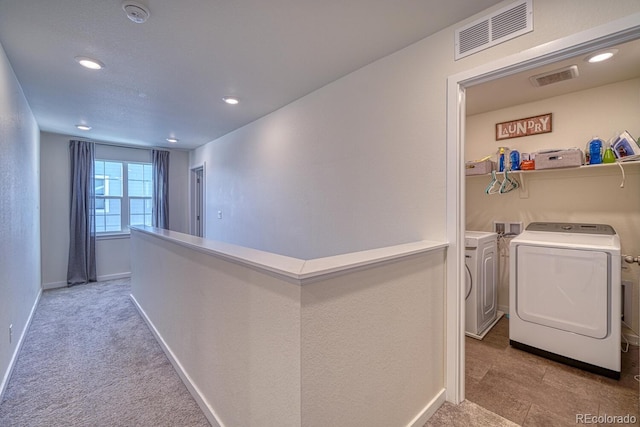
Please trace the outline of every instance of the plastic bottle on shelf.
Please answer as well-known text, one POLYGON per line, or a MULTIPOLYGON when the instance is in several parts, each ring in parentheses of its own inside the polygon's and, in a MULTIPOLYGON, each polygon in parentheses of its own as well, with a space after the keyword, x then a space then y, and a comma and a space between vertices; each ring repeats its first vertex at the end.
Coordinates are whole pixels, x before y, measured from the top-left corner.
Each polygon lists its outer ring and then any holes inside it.
POLYGON ((614 152, 610 144, 607 144, 607 147, 604 152, 602 162, 605 163, 615 163, 616 159, 615 153, 614 152))
POLYGON ((508 162, 509 161, 508 148, 506 147, 499 147, 498 152, 498 170, 499 172, 503 172, 509 167, 508 162))
POLYGON ((587 145, 587 150, 589 154, 589 164, 602 164, 603 141, 596 136, 594 136, 587 145))
POLYGON ((513 150, 510 154, 510 170, 517 171, 515 170, 520 170, 520 154, 517 150, 513 150))

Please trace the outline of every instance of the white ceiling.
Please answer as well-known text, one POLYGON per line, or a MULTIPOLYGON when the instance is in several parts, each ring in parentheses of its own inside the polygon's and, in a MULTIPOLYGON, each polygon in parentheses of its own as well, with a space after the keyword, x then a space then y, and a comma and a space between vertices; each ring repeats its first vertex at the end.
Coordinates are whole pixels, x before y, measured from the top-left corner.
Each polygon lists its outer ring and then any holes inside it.
POLYGON ((496 4, 500 0, 268 0, 142 0, 152 14, 145 24, 135 24, 126 17, 120 0, 0 0, 0 39, 41 130, 125 144, 190 149, 215 139, 279 108, 359 68, 496 4), (80 67, 73 58, 79 55, 93 57, 105 63, 104 70, 92 71, 80 67), (227 95, 237 96, 242 102, 236 106, 227 106, 220 99, 227 95), (74 126, 83 122, 94 128, 88 132, 78 131, 74 126), (176 137, 181 141, 175 144, 166 143, 166 137, 176 137))
POLYGON ((591 53, 572 58, 541 67, 537 69, 519 73, 478 85, 469 87, 466 91, 466 115, 473 115, 526 103, 626 80, 640 77, 640 39, 612 47, 619 50, 612 59, 599 63, 589 63, 585 60, 591 53), (529 79, 532 76, 564 68, 575 64, 578 68, 578 78, 559 82, 547 86, 539 87, 532 85, 529 79))

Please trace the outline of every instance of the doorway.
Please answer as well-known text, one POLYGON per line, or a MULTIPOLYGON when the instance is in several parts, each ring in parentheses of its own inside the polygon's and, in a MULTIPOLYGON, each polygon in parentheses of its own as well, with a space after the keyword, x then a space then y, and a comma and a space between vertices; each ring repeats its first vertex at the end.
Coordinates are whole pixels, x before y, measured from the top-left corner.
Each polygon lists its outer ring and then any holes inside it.
POLYGON ((446 378, 447 400, 460 404, 465 398, 465 278, 464 235, 466 226, 465 213, 465 184, 464 161, 466 101, 466 89, 476 85, 493 81, 520 72, 530 70, 549 64, 632 40, 637 39, 639 34, 638 15, 634 15, 537 47, 533 48, 456 75, 449 77, 447 85, 447 236, 450 243, 448 250, 446 297, 448 315, 446 320, 447 336, 446 349, 447 355, 446 378))
POLYGON ((205 170, 204 165, 191 170, 191 209, 190 234, 200 237, 204 237, 205 225, 205 170))

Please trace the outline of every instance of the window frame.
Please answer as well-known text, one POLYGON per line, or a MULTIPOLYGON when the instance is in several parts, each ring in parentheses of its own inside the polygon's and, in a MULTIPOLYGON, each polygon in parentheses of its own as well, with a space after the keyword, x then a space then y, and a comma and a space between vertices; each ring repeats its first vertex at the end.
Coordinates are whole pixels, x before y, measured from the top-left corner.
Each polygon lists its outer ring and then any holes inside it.
MULTIPOLYGON (((101 158, 96 158, 94 162, 94 167, 96 162, 113 163, 120 164, 122 172, 121 180, 122 192, 122 196, 100 195, 95 195, 96 200, 101 199, 106 201, 111 199, 120 201, 120 231, 96 231, 96 236, 98 239, 105 238, 126 238, 130 236, 131 214, 131 200, 150 200, 152 205, 153 195, 147 196, 129 196, 129 165, 135 164, 152 167, 152 162, 105 159, 101 158)), ((149 226, 151 221, 152 213, 142 213, 145 217, 149 214, 149 226)), ((98 177, 94 169, 94 179, 106 179, 98 177)), ((150 181, 144 179, 144 171, 143 174, 143 179, 138 181, 142 181, 144 187, 144 183, 150 181)), ((153 184, 153 177, 151 174, 151 187, 153 184)), ((96 208, 93 212, 97 215, 96 208)), ((104 187, 108 187, 107 182, 104 187)), ((99 175, 103 177, 106 175, 99 175)))

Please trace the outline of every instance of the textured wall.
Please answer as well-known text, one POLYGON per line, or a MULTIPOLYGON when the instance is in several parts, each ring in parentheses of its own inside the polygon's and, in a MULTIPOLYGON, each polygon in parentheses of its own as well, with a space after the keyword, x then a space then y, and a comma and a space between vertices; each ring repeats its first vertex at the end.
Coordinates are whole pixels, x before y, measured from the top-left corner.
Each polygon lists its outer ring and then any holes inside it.
POLYGON ((39 199, 39 130, 19 84, 0 45, 0 307, 0 391, 4 389, 7 371, 40 290, 40 222, 39 199), (13 339, 9 342, 9 324, 13 324, 13 339))
POLYGON ((444 251, 437 251, 359 272, 316 283, 302 286, 301 352, 302 386, 302 426, 335 426, 347 424, 351 426, 407 426, 429 403, 444 386, 443 366, 445 362, 444 338, 444 251))
POLYGON ((206 221, 207 237, 305 259, 316 258, 421 240, 444 240, 444 162, 430 163, 429 158, 434 145, 442 141, 432 138, 427 125, 416 128, 414 124, 432 121, 424 112, 428 109, 429 97, 406 95, 413 90, 406 73, 414 74, 411 62, 402 57, 399 61, 387 60, 373 64, 287 106, 265 118, 195 150, 191 160, 192 167, 206 161, 207 208, 206 221), (223 211, 222 219, 217 218, 217 211, 223 211))
MULTIPOLYGON (((444 249, 406 256, 398 260, 367 264, 367 253, 359 254, 360 267, 340 274, 328 274, 300 284, 253 267, 270 258, 269 254, 251 252, 232 261, 134 230, 132 237, 133 267, 132 294, 190 381, 224 426, 270 425, 287 426, 405 426, 428 410, 433 398, 444 389, 444 249)), ((353 256, 340 260, 319 260, 328 270, 353 261, 353 256)), ((291 275, 300 272, 301 260, 281 261, 291 275)), ((231 253, 242 254, 241 248, 231 253)))
POLYGON ((132 294, 154 326, 164 342, 205 401, 225 426, 259 426, 263 425, 298 426, 300 419, 300 286, 283 281, 252 269, 135 231, 132 240, 132 294))

